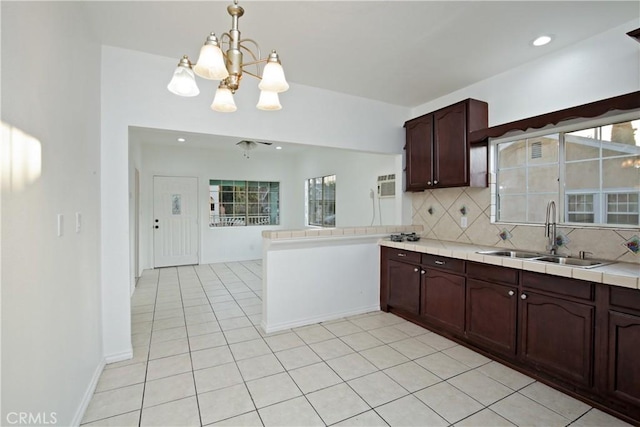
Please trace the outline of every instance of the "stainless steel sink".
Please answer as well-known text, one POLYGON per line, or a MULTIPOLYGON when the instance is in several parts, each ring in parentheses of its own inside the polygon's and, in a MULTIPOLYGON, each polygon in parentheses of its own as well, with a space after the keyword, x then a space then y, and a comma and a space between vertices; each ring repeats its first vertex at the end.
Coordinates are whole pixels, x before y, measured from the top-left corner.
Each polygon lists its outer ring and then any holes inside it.
POLYGON ((592 268, 601 266, 613 263, 609 261, 594 260, 590 259, 584 259, 564 257, 556 257, 546 256, 536 259, 536 261, 540 261, 547 262, 576 267, 587 268, 592 268))
POLYGON ((478 252, 479 254, 496 256, 505 257, 527 259, 531 259, 541 257, 545 255, 541 254, 514 250, 515 251, 503 250, 490 250, 488 251, 482 251, 478 252))
POLYGON ((608 265, 614 263, 613 261, 608 261, 592 259, 586 259, 574 258, 563 256, 551 256, 547 254, 515 250, 511 251, 507 250, 490 250, 486 251, 478 251, 479 254, 502 257, 517 258, 524 260, 536 261, 556 264, 588 269, 608 265))

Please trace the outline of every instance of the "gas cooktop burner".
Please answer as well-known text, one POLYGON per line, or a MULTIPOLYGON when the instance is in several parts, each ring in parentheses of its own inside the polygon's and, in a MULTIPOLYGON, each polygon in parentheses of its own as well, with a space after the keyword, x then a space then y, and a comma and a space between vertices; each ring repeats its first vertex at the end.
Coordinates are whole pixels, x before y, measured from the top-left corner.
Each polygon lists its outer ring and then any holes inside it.
POLYGON ((390 240, 394 242, 401 242, 407 240, 405 241, 415 242, 420 240, 420 236, 419 236, 415 234, 417 233, 414 232, 410 233, 406 233, 394 234, 390 235, 390 240))

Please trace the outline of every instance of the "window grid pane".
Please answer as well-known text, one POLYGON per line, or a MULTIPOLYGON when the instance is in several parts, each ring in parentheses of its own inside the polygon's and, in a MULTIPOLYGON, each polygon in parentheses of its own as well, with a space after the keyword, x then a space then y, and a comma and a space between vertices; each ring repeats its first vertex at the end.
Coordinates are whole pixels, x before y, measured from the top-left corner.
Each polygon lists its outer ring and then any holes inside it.
POLYGON ((217 180, 210 180, 210 214, 209 223, 210 227, 259 225, 279 225, 279 182, 217 180))
POLYGON ((307 180, 307 204, 308 208, 307 221, 308 225, 323 227, 335 227, 335 198, 336 178, 334 174, 330 176, 311 178, 307 180))

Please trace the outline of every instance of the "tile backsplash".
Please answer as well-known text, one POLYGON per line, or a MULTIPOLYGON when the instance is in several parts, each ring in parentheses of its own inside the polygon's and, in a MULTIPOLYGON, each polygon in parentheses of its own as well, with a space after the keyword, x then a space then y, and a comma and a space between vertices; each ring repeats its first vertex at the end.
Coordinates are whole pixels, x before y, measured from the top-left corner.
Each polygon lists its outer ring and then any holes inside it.
MULTIPOLYGON (((426 191, 412 194, 412 225, 423 225, 422 237, 427 238, 507 248, 522 249, 545 252, 547 243, 543 225, 521 225, 502 223, 491 223, 491 188, 446 188, 426 191), (460 223, 462 216, 466 217, 467 226, 463 228, 460 223)), ((579 251, 587 251, 592 253, 589 257, 635 263, 640 264, 640 254, 632 252, 633 244, 627 244, 640 234, 639 229, 614 229, 558 227, 557 232, 560 245, 558 252, 567 255, 578 256, 579 251)), ((538 208, 544 213, 546 205, 538 208)))

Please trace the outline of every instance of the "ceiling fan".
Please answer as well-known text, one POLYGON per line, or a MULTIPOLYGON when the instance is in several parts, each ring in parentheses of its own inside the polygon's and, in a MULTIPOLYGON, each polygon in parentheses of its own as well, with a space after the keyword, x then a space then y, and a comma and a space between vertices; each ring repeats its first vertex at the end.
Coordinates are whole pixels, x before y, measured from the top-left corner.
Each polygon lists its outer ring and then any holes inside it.
POLYGON ((254 149, 260 144, 266 145, 269 146, 273 144, 270 142, 252 141, 246 140, 242 140, 235 144, 240 147, 244 150, 244 156, 245 158, 249 158, 249 151, 254 149))

